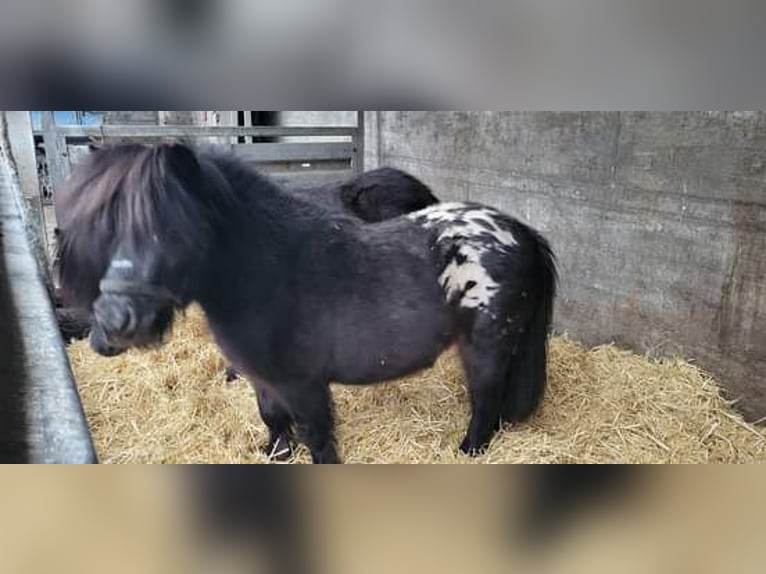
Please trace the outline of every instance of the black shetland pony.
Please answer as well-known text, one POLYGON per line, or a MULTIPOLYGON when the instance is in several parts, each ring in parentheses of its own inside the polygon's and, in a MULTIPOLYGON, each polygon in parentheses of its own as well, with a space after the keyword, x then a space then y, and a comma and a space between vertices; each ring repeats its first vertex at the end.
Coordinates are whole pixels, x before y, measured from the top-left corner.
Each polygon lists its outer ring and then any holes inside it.
MULTIPOLYGON (((316 188, 300 189, 290 191, 305 200, 309 201, 334 213, 357 217, 363 221, 373 223, 396 217, 428 207, 439 202, 426 185, 413 176, 395 168, 385 167, 360 174, 340 184, 330 184, 316 188)), ((88 315, 89 311, 61 308, 57 308, 60 327, 65 340, 90 337, 93 347, 106 356, 117 356, 125 350, 110 347, 98 326, 88 315)), ((226 380, 230 382, 235 380, 240 376, 236 368, 230 365, 226 370, 226 380)), ((91 153, 102 148, 91 147, 91 153)), ((61 231, 56 229, 57 242, 61 231)))
POLYGON ((255 384, 261 416, 270 430, 269 452, 289 451, 293 431, 308 447, 315 463, 338 463, 329 383, 369 384, 396 378, 430 366, 450 344, 458 343, 469 386, 473 414, 460 450, 471 455, 483 451, 502 423, 524 420, 537 409, 546 381, 547 337, 551 321, 556 282, 554 257, 546 241, 532 229, 493 208, 467 203, 442 204, 376 225, 334 213, 286 191, 230 155, 167 144, 153 147, 121 146, 91 154, 57 197, 57 214, 61 230, 59 274, 63 295, 92 312, 95 322, 113 349, 158 344, 171 325, 175 311, 198 301, 223 352, 255 384))

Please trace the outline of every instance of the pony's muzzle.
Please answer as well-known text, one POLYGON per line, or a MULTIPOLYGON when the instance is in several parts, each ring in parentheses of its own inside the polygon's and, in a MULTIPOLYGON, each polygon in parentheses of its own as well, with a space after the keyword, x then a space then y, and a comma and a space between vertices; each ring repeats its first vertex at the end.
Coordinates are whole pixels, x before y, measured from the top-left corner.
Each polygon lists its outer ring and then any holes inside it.
POLYGON ((89 337, 89 342, 92 349, 100 355, 106 357, 115 357, 120 355, 126 351, 127 348, 110 346, 106 341, 104 334, 96 330, 92 330, 89 337))
MULTIPOLYGON (((140 324, 139 315, 135 302, 130 297, 115 295, 104 295, 95 302, 93 310, 95 319, 102 330, 108 342, 112 343, 132 340, 138 334, 140 324)), ((142 314, 151 313, 152 317, 143 317, 143 320, 150 323, 153 319, 153 312, 149 309, 143 309, 142 314)))

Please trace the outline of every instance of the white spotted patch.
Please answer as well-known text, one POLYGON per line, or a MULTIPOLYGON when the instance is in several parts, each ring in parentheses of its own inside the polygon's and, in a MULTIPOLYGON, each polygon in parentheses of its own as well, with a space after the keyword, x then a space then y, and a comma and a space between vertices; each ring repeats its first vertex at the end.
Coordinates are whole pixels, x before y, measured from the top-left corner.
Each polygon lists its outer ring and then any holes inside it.
POLYGON ((511 232, 501 228, 495 218, 496 212, 489 208, 462 203, 446 203, 432 206, 421 211, 407 215, 412 220, 420 223, 427 229, 437 226, 444 229, 437 240, 442 241, 459 237, 471 238, 489 235, 504 246, 511 247, 517 245, 517 241, 511 232))
POLYGON ((427 228, 439 223, 448 223, 458 221, 463 212, 468 206, 463 203, 454 202, 450 203, 436 204, 424 209, 407 215, 411 220, 418 221, 423 220, 423 225, 427 228))
POLYGON ((467 308, 476 308, 488 306, 494 295, 500 288, 499 284, 494 281, 481 263, 481 256, 483 251, 469 244, 460 247, 457 253, 466 259, 460 263, 456 258, 447 265, 439 279, 448 301, 461 294, 460 305, 467 308))
POLYGON ((487 308, 501 287, 492 277, 482 261, 483 254, 506 251, 518 245, 516 238, 498 218, 501 213, 491 208, 465 203, 447 203, 436 205, 408 215, 410 219, 428 229, 438 230, 437 244, 445 248, 457 247, 454 255, 438 278, 448 301, 452 301, 458 296, 460 306, 466 308, 487 308))

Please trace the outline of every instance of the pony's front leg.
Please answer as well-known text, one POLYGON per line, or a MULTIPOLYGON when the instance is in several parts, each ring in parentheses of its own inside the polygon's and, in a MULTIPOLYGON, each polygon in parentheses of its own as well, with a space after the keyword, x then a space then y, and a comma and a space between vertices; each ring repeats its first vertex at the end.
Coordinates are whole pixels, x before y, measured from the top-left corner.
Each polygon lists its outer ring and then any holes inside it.
POLYGON ((269 457, 279 461, 286 461, 292 457, 291 434, 292 418, 287 410, 273 393, 265 388, 256 387, 258 407, 262 419, 268 428, 270 435, 269 441, 264 450, 269 457))
POLYGON ((337 452, 334 436, 334 421, 332 401, 329 386, 323 381, 307 383, 289 384, 283 387, 290 411, 293 417, 297 438, 309 448, 314 464, 337 464, 341 462, 337 452))

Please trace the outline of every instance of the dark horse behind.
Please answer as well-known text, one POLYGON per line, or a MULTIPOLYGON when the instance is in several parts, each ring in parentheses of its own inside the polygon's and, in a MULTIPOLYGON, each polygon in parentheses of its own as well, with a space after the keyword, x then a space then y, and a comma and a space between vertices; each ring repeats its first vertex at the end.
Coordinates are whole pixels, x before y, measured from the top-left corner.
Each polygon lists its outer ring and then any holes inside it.
POLYGON ((523 421, 535 412, 545 390, 548 340, 556 286, 555 259, 546 241, 532 229, 496 209, 472 203, 441 204, 401 217, 369 225, 291 194, 229 154, 167 144, 152 147, 128 145, 95 152, 77 169, 67 187, 57 194, 57 213, 61 230, 59 275, 64 297, 88 310, 111 347, 119 349, 157 345, 171 326, 175 311, 198 301, 222 352, 254 382, 261 416, 270 430, 269 452, 289 451, 293 435, 308 446, 315 462, 338 462, 329 382, 362 385, 391 380, 428 367, 454 342, 459 346, 469 388, 473 416, 460 449, 469 455, 483 451, 503 422, 523 421))

